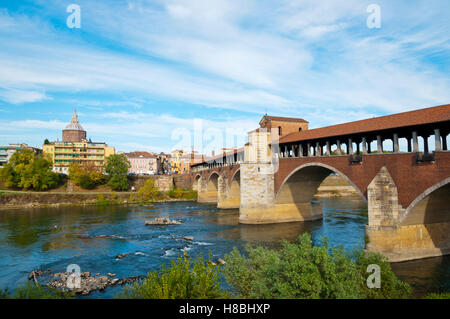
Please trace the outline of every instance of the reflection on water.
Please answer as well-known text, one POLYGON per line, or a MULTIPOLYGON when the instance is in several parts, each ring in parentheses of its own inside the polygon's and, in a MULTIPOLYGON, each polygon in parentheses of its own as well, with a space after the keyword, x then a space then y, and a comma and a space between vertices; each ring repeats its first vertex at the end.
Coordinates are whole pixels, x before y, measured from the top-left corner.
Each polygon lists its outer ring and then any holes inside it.
MULTIPOLYGON (((342 245, 347 251, 364 245, 364 226, 367 222, 367 211, 366 204, 358 199, 327 199, 316 203, 323 207, 323 219, 318 221, 265 225, 242 225, 238 223, 238 210, 220 210, 212 206, 190 202, 170 203, 162 203, 149 207, 90 207, 50 208, 4 211, 0 211, 0 287, 8 286, 12 289, 27 280, 28 273, 34 269, 49 270, 53 272, 64 271, 66 266, 73 263, 80 265, 82 271, 105 274, 109 272, 115 273, 119 278, 146 274, 149 270, 154 269, 185 251, 191 256, 212 252, 215 258, 222 257, 235 246, 241 249, 247 244, 278 248, 281 240, 295 241, 299 235, 306 232, 311 233, 314 242, 318 243, 322 237, 327 237, 332 246, 342 245), (184 224, 165 227, 145 226, 143 221, 156 217, 168 217, 172 219, 182 219, 184 224), (191 242, 180 239, 181 236, 192 236, 196 239, 191 242), (130 254, 122 259, 117 259, 116 255, 125 253, 130 254)), ((414 285, 416 295, 422 295, 430 291, 449 291, 450 277, 450 257, 443 257, 393 264, 393 269, 402 279, 414 285)), ((103 293, 93 293, 88 297, 99 298, 111 298, 119 291, 120 287, 109 288, 103 293)))

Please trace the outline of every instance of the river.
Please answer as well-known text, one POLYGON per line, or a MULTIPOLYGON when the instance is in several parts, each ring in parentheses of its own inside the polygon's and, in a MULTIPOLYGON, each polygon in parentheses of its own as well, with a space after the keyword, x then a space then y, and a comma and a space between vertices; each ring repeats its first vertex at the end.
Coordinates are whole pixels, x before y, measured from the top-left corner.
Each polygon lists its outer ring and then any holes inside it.
MULTIPOLYGON (((189 256, 195 256, 202 252, 206 257, 211 250, 215 259, 222 257, 234 247, 243 248, 247 243, 277 248, 281 239, 293 241, 302 233, 309 232, 316 243, 325 235, 332 246, 341 245, 348 250, 364 246, 364 226, 367 222, 367 205, 359 199, 340 198, 320 200, 323 208, 323 220, 304 223, 292 223, 268 225, 243 225, 238 223, 238 210, 220 210, 211 205, 200 204, 195 202, 180 202, 158 203, 153 206, 132 207, 120 206, 97 206, 31 209, 0 211, 0 287, 12 289, 26 281, 30 272, 35 269, 63 272, 69 264, 78 264, 83 272, 99 273, 105 276, 108 272, 116 274, 120 278, 146 274, 149 270, 157 269, 185 250, 189 256), (166 217, 184 220, 183 224, 164 227, 145 226, 144 221, 156 217, 166 217), (194 236, 194 242, 174 238, 182 236, 194 236), (119 259, 115 256, 128 253, 126 257, 119 259)), ((414 296, 422 296, 430 292, 450 292, 450 256, 392 264, 393 270, 399 277, 412 285, 414 296)), ((104 292, 92 292, 87 298, 111 298, 120 291, 121 286, 107 288, 104 292)))

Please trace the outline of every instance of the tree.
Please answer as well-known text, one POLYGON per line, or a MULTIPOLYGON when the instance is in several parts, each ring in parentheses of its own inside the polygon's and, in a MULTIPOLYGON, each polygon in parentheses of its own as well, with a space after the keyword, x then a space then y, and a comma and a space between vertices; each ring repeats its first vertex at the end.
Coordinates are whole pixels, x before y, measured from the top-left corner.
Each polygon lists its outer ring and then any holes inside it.
POLYGON ((108 185, 114 190, 128 190, 130 186, 128 180, 127 175, 128 171, 131 166, 130 162, 128 160, 124 154, 113 154, 107 157, 106 156, 104 167, 105 171, 109 177, 108 185))
POLYGON ((35 155, 33 151, 27 149, 23 149, 16 152, 12 155, 9 162, 4 167, 0 173, 0 177, 7 187, 15 187, 24 189, 45 190, 55 187, 59 184, 60 179, 58 174, 52 172, 52 163, 46 158, 41 155, 35 155))
POLYGON ((50 144, 50 141, 46 138, 44 141, 44 145, 46 145, 50 144))
POLYGON ((69 169, 69 179, 75 184, 85 189, 91 189, 98 185, 100 185, 104 183, 106 179, 102 172, 100 167, 96 167, 93 163, 87 162, 82 164, 76 163, 72 163, 69 169))

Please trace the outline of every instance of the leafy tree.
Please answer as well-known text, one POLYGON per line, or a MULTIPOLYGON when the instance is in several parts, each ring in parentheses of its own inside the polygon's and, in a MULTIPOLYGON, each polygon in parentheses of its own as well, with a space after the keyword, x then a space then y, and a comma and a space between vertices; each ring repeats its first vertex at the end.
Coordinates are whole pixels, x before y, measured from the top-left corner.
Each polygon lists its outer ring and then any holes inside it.
POLYGON ((105 183, 106 179, 100 168, 95 166, 93 163, 87 163, 80 164, 78 163, 72 163, 69 169, 69 179, 75 184, 85 189, 92 189, 96 186, 105 183))
POLYGON ((60 181, 59 174, 52 172, 52 163, 48 159, 41 155, 35 155, 33 151, 27 149, 23 149, 16 152, 12 155, 8 164, 6 164, 0 173, 0 177, 6 187, 13 187, 26 189, 45 190, 55 187, 59 184, 60 181))
POLYGON ((373 253, 366 257, 362 253, 356 255, 357 260, 353 261, 341 248, 330 248, 327 241, 323 240, 320 246, 313 246, 309 233, 299 237, 296 243, 283 242, 282 250, 277 251, 259 247, 255 248, 247 247, 248 257, 243 256, 236 248, 228 255, 226 255, 227 264, 224 269, 224 277, 240 297, 247 298, 284 298, 288 299, 357 298, 402 298, 410 295, 410 287, 396 278, 391 269, 389 263, 379 255, 373 253), (366 285, 367 268, 368 262, 380 265, 382 274, 381 283, 382 289, 368 289, 366 285))
POLYGON ((128 170, 131 166, 130 163, 124 154, 112 154, 106 158, 104 166, 105 172, 109 175, 109 179, 108 184, 113 190, 128 190, 130 186, 128 180, 127 176, 128 170))
POLYGON ((136 283, 125 288, 123 292, 117 297, 122 298, 145 299, 209 299, 226 298, 228 293, 220 287, 220 265, 216 265, 211 262, 211 253, 209 259, 205 262, 201 254, 192 262, 185 254, 183 258, 179 256, 176 261, 171 261, 170 267, 163 266, 160 272, 154 271, 149 273, 142 283, 136 283))

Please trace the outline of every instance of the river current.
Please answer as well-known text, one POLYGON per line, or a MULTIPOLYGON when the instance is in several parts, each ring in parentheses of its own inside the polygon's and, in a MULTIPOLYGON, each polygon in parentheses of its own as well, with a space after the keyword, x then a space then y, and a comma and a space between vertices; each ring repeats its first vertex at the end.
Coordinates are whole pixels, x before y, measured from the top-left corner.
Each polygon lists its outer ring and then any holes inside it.
MULTIPOLYGON (((0 211, 0 287, 12 289, 25 282, 30 272, 35 269, 45 270, 49 269, 51 273, 64 272, 69 264, 78 264, 83 272, 99 273, 103 275, 114 273, 119 278, 144 275, 151 270, 156 269, 185 251, 193 257, 201 253, 206 257, 211 251, 214 259, 221 258, 235 247, 242 249, 247 244, 278 248, 281 240, 294 241, 302 233, 309 232, 315 243, 319 243, 322 236, 327 238, 332 246, 342 245, 346 250, 358 249, 364 246, 364 226, 367 222, 367 205, 359 199, 339 198, 320 200, 323 208, 323 219, 318 221, 267 225, 243 225, 238 223, 238 210, 220 210, 211 205, 201 204, 194 202, 180 202, 158 203, 153 206, 128 207, 124 206, 97 206, 31 209, 0 211), (183 224, 161 227, 144 225, 144 221, 156 217, 166 217, 183 220, 183 224), (194 241, 181 240, 181 236, 194 236, 194 241), (122 258, 115 257, 120 254, 129 254, 122 258)), ((450 256, 392 264, 393 270, 399 277, 412 285, 414 296, 423 296, 430 292, 450 292, 450 256)), ((107 288, 104 292, 93 292, 86 298, 112 298, 123 288, 119 286, 107 288)))

